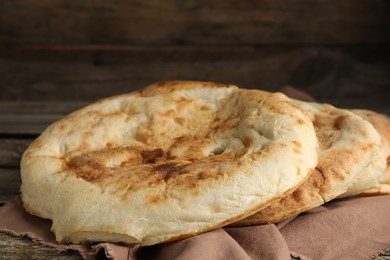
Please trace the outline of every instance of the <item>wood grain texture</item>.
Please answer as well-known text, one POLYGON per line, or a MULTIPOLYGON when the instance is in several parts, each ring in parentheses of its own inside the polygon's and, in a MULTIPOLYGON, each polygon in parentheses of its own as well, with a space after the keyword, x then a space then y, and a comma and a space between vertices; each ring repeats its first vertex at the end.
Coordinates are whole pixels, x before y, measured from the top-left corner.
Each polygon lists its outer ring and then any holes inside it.
POLYGON ((8 114, 6 115, 0 115, 0 133, 4 135, 13 137, 15 136, 11 136, 15 134, 24 135, 38 135, 43 131, 52 123, 62 118, 65 115, 60 115, 56 114, 50 115, 45 114, 43 115, 18 115, 16 116, 12 114, 8 114))
POLYGON ((0 102, 0 137, 7 138, 11 140, 4 140, 0 139, 0 157, 3 153, 3 157, 0 160, 0 165, 9 162, 10 158, 14 154, 12 150, 8 156, 5 150, 15 145, 14 149, 20 149, 23 145, 23 140, 13 140, 13 138, 23 138, 29 141, 39 135, 48 126, 52 123, 60 119, 66 115, 78 109, 87 105, 92 102, 70 102, 72 101, 64 102, 32 101, 7 101, 3 102, 0 102), (3 142, 11 142, 8 146, 3 142))
MULTIPOLYGON (((4 233, 0 233, 0 251, 1 259, 8 260, 23 260, 27 259, 44 260, 50 259, 57 260, 79 260, 83 259, 79 253, 74 251, 70 251, 58 252, 58 250, 40 244, 32 241, 30 238, 24 237, 17 237, 4 233)), ((385 252, 374 258, 371 260, 390 260, 390 252, 385 252)), ((103 254, 100 254, 98 259, 106 259, 103 254)), ((297 258, 291 257, 292 260, 299 259, 297 258)))
POLYGON ((372 259, 374 260, 390 260, 390 249, 388 252, 384 252, 377 256, 372 259))
POLYGON ((388 111, 390 96, 390 55, 388 51, 389 45, 374 46, 302 47, 160 47, 75 46, 71 47, 66 46, 15 48, 0 48, 0 101, 39 101, 54 101, 90 102, 108 96, 132 91, 155 81, 179 79, 194 80, 204 80, 235 84, 247 88, 256 88, 274 91, 287 84, 300 88, 321 101, 344 107, 363 107, 380 111, 388 111))
POLYGON ((127 1, 123 0, 109 1, 98 0, 76 1, 59 0, 51 1, 27 0, 2 0, 0 4, 0 42, 8 44, 94 44, 147 45, 194 44, 198 45, 213 44, 340 44, 390 42, 388 28, 390 5, 389 1, 377 0, 358 0, 354 1, 324 0, 315 1, 303 0, 291 2, 287 0, 275 1, 268 0, 258 1, 245 1, 221 0, 199 1, 190 0, 182 1, 127 1))
POLYGON ((8 234, 0 232, 0 258, 3 260, 23 260, 28 259, 45 260, 49 259, 58 260, 70 260, 83 259, 81 255, 77 252, 73 251, 68 251, 60 252, 56 249, 33 242, 30 238, 24 237, 18 237, 12 236, 8 234))
POLYGON ((27 148, 32 141, 32 139, 22 139, 4 138, 0 138, 0 167, 6 167, 10 168, 12 167, 17 168, 19 167, 21 158, 23 153, 27 148))
POLYGON ((19 190, 21 182, 20 174, 20 170, 18 169, 8 169, 0 168, 0 204, 3 204, 10 199, 19 194, 19 190))
POLYGON ((55 102, 45 101, 40 101, 36 102, 32 101, 0 101, 0 116, 5 115, 12 115, 16 116, 23 115, 64 115, 87 105, 92 102, 84 101, 69 101, 63 102, 59 101, 55 102))

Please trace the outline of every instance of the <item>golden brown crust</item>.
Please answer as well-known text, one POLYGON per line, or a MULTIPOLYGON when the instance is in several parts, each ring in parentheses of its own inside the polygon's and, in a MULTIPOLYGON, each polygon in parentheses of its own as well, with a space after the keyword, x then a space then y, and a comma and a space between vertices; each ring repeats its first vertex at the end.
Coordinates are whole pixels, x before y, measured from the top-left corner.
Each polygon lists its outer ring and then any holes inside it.
POLYGON ((387 163, 387 167, 382 176, 378 185, 374 187, 364 191, 358 195, 363 196, 371 196, 382 195, 386 195, 390 194, 390 158, 388 158, 387 163))
POLYGON ((377 130, 381 137, 381 146, 383 150, 389 152, 390 142, 390 123, 389 119, 386 115, 378 113, 373 111, 360 109, 354 109, 353 112, 361 116, 365 119, 369 121, 374 127, 377 130))
POLYGON ((142 97, 149 97, 157 95, 165 95, 171 93, 175 91, 186 90, 190 90, 208 88, 238 88, 231 84, 223 84, 211 82, 204 81, 200 82, 196 81, 160 81, 162 82, 157 82, 149 85, 144 88, 139 92, 142 97))
POLYGON ((298 102, 309 114, 313 122, 319 143, 319 162, 313 174, 301 185, 289 195, 273 203, 266 208, 243 220, 235 224, 237 226, 250 224, 252 225, 259 224, 274 223, 295 215, 322 204, 342 194, 359 175, 364 167, 371 161, 379 144, 379 135, 369 123, 357 116, 345 110, 340 110, 328 105, 298 102))
POLYGON ((382 176, 379 183, 376 187, 366 190, 359 194, 361 196, 371 196, 382 195, 386 195, 390 194, 390 167, 389 158, 388 160, 387 167, 382 176))
POLYGON ((368 110, 354 109, 353 112, 358 115, 372 124, 379 134, 381 138, 381 142, 378 151, 378 155, 376 159, 372 161, 370 165, 365 169, 362 175, 357 179, 355 183, 348 188, 347 192, 346 192, 339 197, 353 196, 362 192, 381 194, 379 193, 381 192, 385 193, 389 191, 386 187, 386 184, 390 184, 390 177, 388 172, 385 168, 387 167, 390 153, 390 122, 387 116, 381 114, 373 111, 368 110))
MULTIPOLYGON (((160 148, 149 150, 145 150, 135 147, 116 147, 118 148, 104 149, 82 154, 71 158, 67 160, 66 166, 63 170, 88 182, 98 185, 103 189, 108 187, 116 186, 117 191, 124 196, 131 192, 135 192, 147 188, 155 187, 163 184, 167 185, 180 181, 182 188, 188 191, 197 187, 201 181, 208 179, 219 179, 223 176, 216 170, 221 163, 230 163, 234 161, 240 163, 238 158, 231 153, 218 154, 205 157, 195 157, 200 154, 191 153, 191 158, 182 158, 178 159, 166 157, 170 150, 166 151, 160 148), (125 159, 116 167, 107 166, 109 161, 119 154, 125 159), (137 174, 130 174, 136 170, 137 174)), ((155 203, 167 198, 164 196, 152 196, 149 201, 155 203)), ((195 151, 195 146, 190 147, 195 151)), ((112 188, 110 192, 115 192, 112 188)))
POLYGON ((105 99, 73 113, 49 127, 26 151, 21 162, 23 200, 25 204, 53 220, 53 227, 57 240, 77 243, 85 241, 117 241, 149 245, 187 236, 215 228, 249 215, 289 192, 306 179, 317 163, 316 139, 312 123, 306 114, 283 94, 240 89, 235 86, 216 84, 208 82, 176 82, 156 83, 141 91, 105 99), (41 188, 35 189, 38 184, 41 188))

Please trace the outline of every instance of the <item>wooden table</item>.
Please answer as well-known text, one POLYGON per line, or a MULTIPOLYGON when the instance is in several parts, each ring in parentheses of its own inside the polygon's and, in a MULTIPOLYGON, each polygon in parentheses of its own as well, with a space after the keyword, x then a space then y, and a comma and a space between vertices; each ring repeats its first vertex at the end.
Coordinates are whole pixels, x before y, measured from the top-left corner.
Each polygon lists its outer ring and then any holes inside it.
MULTIPOLYGON (((3 0, 0 4, 0 206, 18 193, 20 183, 19 162, 22 153, 47 125, 74 110, 102 97, 132 91, 154 81, 177 79, 206 80, 227 83, 233 83, 245 88, 258 88, 274 91, 287 84, 295 86, 307 92, 319 100, 343 107, 366 108, 390 114, 390 32, 390 1, 376 0, 359 0, 351 2, 335 0, 305 1, 233 1, 211 0, 206 2, 192 1, 114 1, 75 1, 3 0)), ((28 238, 16 238, 0 233, 0 259, 80 259, 78 253, 66 252, 59 253, 52 249, 33 243, 28 238)), ((390 259, 390 254, 376 259, 390 259)))

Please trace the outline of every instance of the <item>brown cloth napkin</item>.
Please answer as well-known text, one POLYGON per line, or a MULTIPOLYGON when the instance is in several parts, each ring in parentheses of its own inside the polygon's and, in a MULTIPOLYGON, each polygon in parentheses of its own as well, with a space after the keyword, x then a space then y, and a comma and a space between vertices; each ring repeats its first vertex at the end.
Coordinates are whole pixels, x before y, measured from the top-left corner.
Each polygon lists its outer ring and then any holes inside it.
MULTIPOLYGON (((19 198, 13 199, 0 209, 0 231, 19 236, 28 236, 37 242, 62 250, 78 250, 85 259, 94 259, 99 250, 104 250, 107 257, 111 259, 155 259, 160 260, 171 259, 212 260, 239 259, 288 259, 292 256, 302 259, 367 259, 376 255, 385 250, 390 250, 390 195, 385 196, 363 197, 357 197, 333 201, 277 224, 273 224, 239 228, 221 228, 179 241, 147 247, 130 247, 108 243, 101 243, 86 245, 61 245, 55 242, 55 237, 50 231, 51 221, 38 218, 25 212, 19 198)), ((298 99, 309 101, 314 99, 308 95, 291 87, 281 89, 285 94, 298 99)))
POLYGON ((290 259, 290 255, 302 259, 367 259, 376 255, 383 251, 390 249, 390 227, 389 223, 390 209, 390 195, 370 197, 357 197, 346 199, 336 200, 274 225, 274 224, 237 228, 221 228, 179 241, 147 247, 130 247, 108 243, 103 243, 87 245, 61 245, 55 242, 55 237, 50 231, 51 221, 38 218, 25 212, 19 197, 10 201, 0 209, 0 231, 19 236, 28 236, 35 241, 55 248, 60 251, 69 250, 78 250, 85 259, 93 259, 100 249, 104 249, 107 257, 111 259, 197 259, 201 260, 250 259, 290 259))

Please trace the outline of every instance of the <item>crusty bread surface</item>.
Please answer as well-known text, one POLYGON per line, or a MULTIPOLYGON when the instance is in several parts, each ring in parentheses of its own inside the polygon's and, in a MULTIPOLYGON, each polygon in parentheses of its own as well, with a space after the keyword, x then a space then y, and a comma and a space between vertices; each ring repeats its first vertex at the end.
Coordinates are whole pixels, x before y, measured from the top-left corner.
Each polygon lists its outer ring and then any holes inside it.
MULTIPOLYGON (((182 238, 228 224, 248 216, 289 193, 308 178, 317 164, 317 140, 311 120, 303 110, 281 93, 270 93, 258 90, 245 90, 232 85, 224 85, 208 82, 175 81, 154 84, 140 91, 104 99, 79 110, 52 124, 39 136, 25 152, 21 161, 22 199, 26 210, 33 214, 53 221, 52 229, 58 242, 68 242, 77 243, 95 241, 120 242, 145 246, 182 238)), ((369 144, 361 147, 370 151, 369 144)))
POLYGON ((340 198, 347 197, 359 194, 365 191, 371 189, 375 189, 382 185, 380 184, 386 183, 385 179, 386 175, 387 159, 390 155, 390 122, 386 116, 373 111, 357 109, 351 111, 360 116, 364 119, 371 123, 378 132, 381 138, 380 145, 378 149, 378 155, 373 160, 363 171, 362 175, 349 187, 347 191, 339 196, 340 198))
POLYGON ((336 108, 328 104, 322 104, 311 102, 296 101, 294 102, 307 112, 313 123, 319 143, 318 156, 318 164, 313 174, 300 186, 291 194, 273 203, 266 208, 245 219, 243 219, 233 224, 235 226, 240 226, 270 223, 275 223, 325 203, 345 192, 352 183, 362 174, 364 169, 376 158, 378 149, 380 142, 380 137, 378 133, 370 123, 350 111, 336 108))

